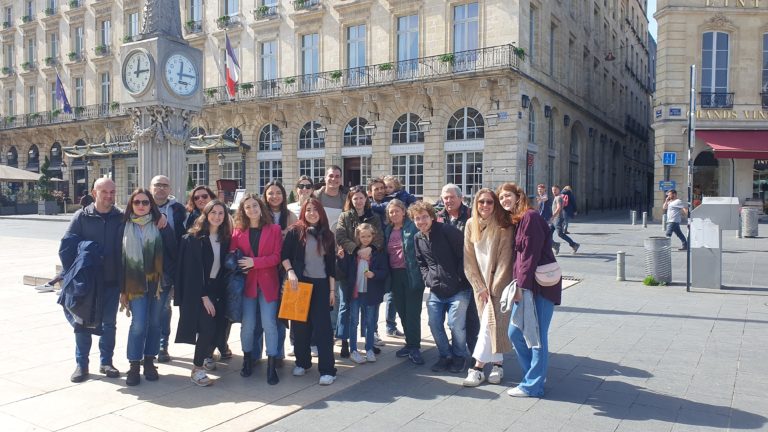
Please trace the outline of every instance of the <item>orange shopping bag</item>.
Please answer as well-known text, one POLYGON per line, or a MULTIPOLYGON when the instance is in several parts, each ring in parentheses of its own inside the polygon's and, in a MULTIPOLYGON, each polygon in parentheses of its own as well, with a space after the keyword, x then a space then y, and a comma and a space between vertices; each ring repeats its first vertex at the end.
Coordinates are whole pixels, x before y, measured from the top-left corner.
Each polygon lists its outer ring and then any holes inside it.
POLYGON ((298 289, 294 291, 291 287, 290 281, 286 279, 284 286, 282 298, 278 318, 295 321, 306 322, 308 317, 313 285, 310 283, 298 282, 298 289))

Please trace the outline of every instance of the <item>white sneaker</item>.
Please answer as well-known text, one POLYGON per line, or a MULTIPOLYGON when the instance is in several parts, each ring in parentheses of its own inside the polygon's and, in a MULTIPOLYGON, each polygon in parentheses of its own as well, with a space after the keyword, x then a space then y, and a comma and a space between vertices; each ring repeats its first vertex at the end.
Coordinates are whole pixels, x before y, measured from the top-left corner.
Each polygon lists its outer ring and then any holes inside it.
POLYGON ((367 359, 360 354, 359 351, 352 351, 350 354, 350 361, 351 359, 354 363, 361 364, 366 363, 367 359))
POLYGON ((41 293, 48 292, 52 292, 56 289, 53 285, 46 283, 44 285, 40 285, 35 287, 34 289, 41 293))
POLYGON ((507 392, 508 395, 512 397, 529 397, 531 396, 518 387, 510 388, 507 392))
POLYGON ((464 379, 462 385, 466 387, 475 387, 482 383, 485 379, 484 373, 475 369, 469 368, 467 378, 464 379))
POLYGON ((217 369, 217 367, 216 363, 213 358, 206 358, 204 361, 203 368, 207 371, 213 371, 217 369))
POLYGON ((311 346, 311 356, 314 357, 318 357, 318 350, 317 346, 311 346))
POLYGON ((289 349, 287 350, 286 355, 289 356, 295 357, 295 350, 294 345, 289 345, 289 349))
POLYGON ((503 378, 504 374, 503 367, 499 365, 493 365, 492 369, 490 373, 487 378, 488 382, 492 384, 499 384, 503 378))
POLYGON ((367 362, 376 362, 376 358, 375 354, 373 350, 371 350, 366 352, 366 358, 367 362))
POLYGON ((325 386, 333 384, 335 382, 336 378, 335 376, 327 375, 322 375, 319 380, 319 385, 321 385, 325 386))
POLYGON ((385 342, 380 338, 378 333, 377 331, 374 335, 374 346, 380 347, 385 346, 385 342))
POLYGON ((304 376, 306 373, 306 369, 303 368, 299 366, 295 366, 292 372, 292 375, 297 377, 302 376, 304 376))
POLYGON ((209 386, 214 382, 206 374, 204 369, 193 369, 191 376, 191 382, 199 386, 209 386))

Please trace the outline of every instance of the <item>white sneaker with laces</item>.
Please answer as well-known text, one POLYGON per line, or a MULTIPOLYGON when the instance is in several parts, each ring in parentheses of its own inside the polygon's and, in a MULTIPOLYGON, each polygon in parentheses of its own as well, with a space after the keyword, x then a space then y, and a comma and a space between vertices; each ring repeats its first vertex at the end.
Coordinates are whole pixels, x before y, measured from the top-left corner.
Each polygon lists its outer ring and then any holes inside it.
POLYGON ((469 368, 467 378, 464 379, 462 385, 466 387, 475 387, 482 383, 485 379, 484 372, 480 371, 473 368, 469 368))
POLYGON ((314 357, 318 357, 318 350, 317 346, 311 346, 311 356, 314 357))
POLYGON ((335 376, 327 375, 322 375, 319 380, 319 385, 321 385, 325 386, 333 384, 335 382, 336 378, 335 376))
POLYGON ((512 397, 530 397, 527 393, 518 387, 510 388, 507 392, 508 395, 512 397))
POLYGON ((499 365, 493 365, 492 369, 490 373, 487 378, 488 382, 492 384, 499 384, 503 378, 504 374, 503 367, 499 365))
POLYGON ((379 347, 385 346, 385 342, 380 338, 378 333, 377 331, 374 335, 374 346, 379 347))
POLYGON ((367 359, 360 354, 359 351, 355 350, 350 353, 350 361, 351 359, 354 363, 361 364, 366 363, 367 359))
POLYGON ((367 362, 376 362, 376 358, 375 354, 373 350, 371 350, 366 352, 366 357, 367 362))
POLYGON ((199 386, 210 386, 213 382, 207 375, 204 369, 200 368, 201 369, 193 369, 191 377, 191 382, 199 386))
POLYGON ((217 367, 216 363, 213 358, 206 358, 204 361, 203 368, 207 371, 213 371, 217 369, 217 367))
POLYGON ((302 376, 304 376, 306 373, 306 369, 303 368, 299 366, 295 366, 292 372, 292 375, 297 377, 302 376))

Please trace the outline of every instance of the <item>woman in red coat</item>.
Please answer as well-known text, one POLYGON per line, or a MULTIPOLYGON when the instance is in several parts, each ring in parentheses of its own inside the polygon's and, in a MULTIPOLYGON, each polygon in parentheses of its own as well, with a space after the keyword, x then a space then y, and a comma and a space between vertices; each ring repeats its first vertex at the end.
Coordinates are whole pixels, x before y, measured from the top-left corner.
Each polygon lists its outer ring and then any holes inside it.
POLYGON ((266 337, 266 350, 268 358, 267 379, 270 385, 278 384, 279 380, 276 371, 276 358, 278 354, 278 339, 277 322, 279 287, 278 266, 280 262, 282 243, 282 235, 280 226, 272 223, 272 218, 265 204, 253 194, 246 194, 240 202, 235 218, 235 229, 232 236, 230 251, 240 250, 245 257, 239 261, 240 268, 247 272, 244 291, 241 333, 241 342, 244 356, 241 374, 245 378, 252 374, 252 352, 254 345, 254 331, 256 320, 260 320, 266 337))

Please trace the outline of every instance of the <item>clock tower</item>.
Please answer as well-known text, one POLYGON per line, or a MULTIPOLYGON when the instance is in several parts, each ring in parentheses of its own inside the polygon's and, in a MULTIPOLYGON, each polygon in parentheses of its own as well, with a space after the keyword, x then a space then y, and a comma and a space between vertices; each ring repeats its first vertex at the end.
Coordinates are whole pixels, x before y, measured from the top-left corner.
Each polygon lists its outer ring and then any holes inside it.
POLYGON ((129 110, 133 122, 134 140, 138 148, 138 179, 140 187, 149 187, 151 178, 162 173, 170 178, 173 187, 172 194, 181 202, 185 201, 187 178, 186 149, 188 145, 191 117, 202 110, 202 52, 190 46, 182 37, 179 0, 144 0, 142 30, 134 42, 125 44, 120 48, 122 92, 121 105, 129 110))

